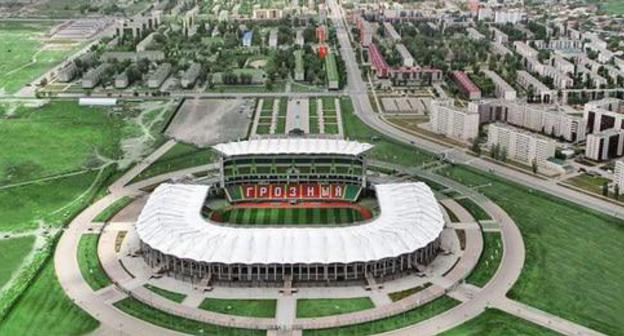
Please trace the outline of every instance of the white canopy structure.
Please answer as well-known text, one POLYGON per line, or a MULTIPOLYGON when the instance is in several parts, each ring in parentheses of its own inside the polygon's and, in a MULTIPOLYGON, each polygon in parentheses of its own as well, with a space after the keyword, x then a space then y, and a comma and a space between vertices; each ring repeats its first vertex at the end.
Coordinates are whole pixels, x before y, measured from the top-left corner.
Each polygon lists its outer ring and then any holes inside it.
POLYGON ((270 138, 266 139, 258 139, 218 144, 212 147, 226 157, 233 156, 272 154, 328 154, 351 155, 359 155, 371 149, 373 145, 361 142, 338 139, 295 138, 270 138))
MULTIPOLYGON (((206 220, 200 213, 210 186, 202 185, 162 184, 153 192, 143 210, 136 225, 137 234, 143 243, 163 254, 181 259, 212 264, 302 264, 363 263, 382 260, 408 254, 429 246, 440 237, 444 224, 441 210, 431 190, 425 183, 380 184, 375 187, 381 211, 379 216, 369 221, 348 226, 327 226, 321 227, 287 226, 259 227, 224 225, 206 220)), ((367 145, 345 141, 319 140, 328 145, 315 147, 297 147, 298 140, 285 142, 293 145, 284 147, 276 146, 274 150, 295 151, 348 151, 354 154, 367 149, 367 145)), ((259 140, 246 144, 221 145, 220 150, 232 154, 269 150, 275 142, 259 140)))

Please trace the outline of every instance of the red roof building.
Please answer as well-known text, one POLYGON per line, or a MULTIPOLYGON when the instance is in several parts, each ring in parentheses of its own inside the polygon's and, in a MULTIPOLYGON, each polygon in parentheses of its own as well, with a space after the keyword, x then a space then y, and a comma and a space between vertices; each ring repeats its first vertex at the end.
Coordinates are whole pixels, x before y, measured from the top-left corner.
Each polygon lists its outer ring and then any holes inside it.
POLYGON ((474 99, 481 99, 481 91, 464 72, 460 71, 452 71, 451 75, 455 82, 458 86, 462 92, 463 92, 467 95, 469 99, 473 100, 474 99))
POLYGON ((397 84, 402 81, 415 81, 422 80, 429 77, 432 81, 437 81, 442 79, 442 71, 438 69, 418 66, 391 68, 387 63, 384 57, 375 44, 371 43, 368 48, 369 55, 369 59, 372 68, 378 78, 390 78, 397 84))

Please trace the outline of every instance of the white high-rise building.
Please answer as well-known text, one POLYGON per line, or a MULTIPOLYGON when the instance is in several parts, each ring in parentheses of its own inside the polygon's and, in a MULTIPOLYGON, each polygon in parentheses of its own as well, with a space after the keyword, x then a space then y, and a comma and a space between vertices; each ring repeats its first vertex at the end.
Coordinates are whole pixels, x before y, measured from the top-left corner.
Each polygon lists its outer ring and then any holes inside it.
POLYGON ((451 138, 467 141, 477 138, 479 131, 479 115, 476 104, 469 104, 469 109, 462 109, 454 106, 452 100, 434 100, 431 104, 430 125, 433 132, 444 135, 451 138))
POLYGON ((531 166, 535 161, 538 166, 545 166, 548 159, 554 156, 556 147, 555 141, 529 132, 515 127, 500 123, 494 123, 489 126, 488 133, 488 146, 492 148, 497 145, 506 152, 506 157, 511 160, 518 161, 531 166))
POLYGON ((614 183, 618 186, 620 193, 624 192, 624 160, 619 160, 615 162, 614 179, 614 183))

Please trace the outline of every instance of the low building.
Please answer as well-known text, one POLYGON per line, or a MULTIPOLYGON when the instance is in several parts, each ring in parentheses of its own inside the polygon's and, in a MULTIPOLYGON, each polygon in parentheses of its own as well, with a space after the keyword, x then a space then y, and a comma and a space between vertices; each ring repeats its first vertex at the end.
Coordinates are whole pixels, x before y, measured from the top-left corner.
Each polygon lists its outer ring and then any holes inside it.
POLYGON ((464 72, 460 71, 452 71, 451 75, 454 81, 458 86, 461 91, 471 100, 476 100, 481 99, 481 91, 464 72))
POLYGON ((153 89, 161 88, 160 87, 167 78, 168 78, 170 74, 173 66, 169 63, 164 63, 159 65, 157 69, 149 76, 147 83, 148 88, 153 89))
POLYGON ((495 96, 502 99, 509 100, 515 100, 517 95, 516 90, 503 79, 499 75, 493 71, 489 70, 483 70, 483 72, 487 77, 491 79, 495 87, 495 96))
POLYGON ((539 53, 538 51, 534 49, 526 43, 521 41, 514 41, 513 44, 515 51, 524 58, 535 58, 537 57, 539 53))
POLYGON ((115 75, 114 83, 114 87, 117 89, 124 89, 128 87, 130 83, 129 84, 129 79, 126 73, 125 72, 121 72, 121 73, 116 76, 115 75))
POLYGON ((412 67, 416 64, 413 57, 409 51, 405 46, 404 44, 400 43, 396 45, 397 52, 398 51, 402 61, 402 65, 405 67, 412 67))
POLYGON ((294 50, 295 62, 294 77, 295 81, 304 81, 305 79, 305 71, 303 57, 303 51, 301 50, 296 50, 295 52, 294 50))
POLYGON ((277 48, 278 44, 278 30, 276 29, 271 29, 269 34, 268 43, 269 47, 272 48, 277 48))
POLYGON ((624 153, 624 131, 619 129, 610 129, 600 132, 587 135, 586 147, 585 152, 585 157, 595 161, 604 161, 619 157, 621 157, 624 153))
POLYGON ((360 37, 360 42, 362 46, 367 47, 372 43, 372 37, 374 33, 374 30, 372 26, 368 21, 361 17, 360 17, 357 22, 357 26, 359 31, 360 37))
POLYGON ((558 70, 565 73, 574 73, 575 69, 575 65, 559 55, 555 55, 552 59, 552 65, 558 70))
POLYGON ((189 67, 183 74, 180 81, 180 85, 184 88, 190 88, 194 86, 201 73, 202 67, 200 63, 192 63, 189 67))
POLYGON ((246 31, 243 35, 242 41, 242 45, 245 47, 251 47, 252 43, 253 35, 253 31, 246 31))
POLYGON ((519 85, 534 96, 538 96, 541 102, 545 103, 549 103, 554 100, 554 96, 555 92, 549 88, 536 78, 526 71, 522 70, 518 70, 516 78, 519 85))
POLYGON ((505 24, 507 23, 516 24, 525 20, 526 14, 524 11, 517 9, 499 9, 494 12, 494 24, 505 24))
POLYGON ((479 114, 475 107, 471 106, 473 109, 463 109, 454 106, 453 100, 435 100, 431 102, 430 125, 431 131, 455 139, 465 141, 469 141, 477 138, 479 133, 479 114))
POLYGON ((107 63, 103 63, 96 68, 90 70, 82 77, 82 81, 81 85, 83 89, 91 89, 97 86, 100 82, 103 77, 112 67, 112 65, 107 63))
POLYGON ((283 10, 275 8, 255 8, 257 9, 253 9, 252 15, 252 19, 257 20, 278 20, 282 18, 283 16, 283 10))
POLYGON ((490 52, 492 52, 494 54, 504 56, 513 54, 514 53, 505 46, 501 44, 495 43, 490 43, 490 52))
POLYGON ((120 62, 127 61, 136 62, 141 59, 146 59, 153 62, 156 62, 164 60, 165 56, 164 52, 159 50, 147 50, 149 51, 137 52, 105 52, 102 56, 102 60, 106 62, 111 62, 115 60, 120 62))
POLYGON ((494 123, 489 126, 488 131, 488 139, 487 144, 489 148, 493 148, 497 146, 506 153, 506 157, 511 160, 517 161, 527 165, 531 165, 535 162, 539 166, 546 166, 548 159, 554 156, 556 147, 555 141, 506 124, 498 123, 494 123))
POLYGON ((143 52, 145 51, 152 46, 156 32, 152 32, 135 46, 137 47, 135 48, 136 52, 143 52))

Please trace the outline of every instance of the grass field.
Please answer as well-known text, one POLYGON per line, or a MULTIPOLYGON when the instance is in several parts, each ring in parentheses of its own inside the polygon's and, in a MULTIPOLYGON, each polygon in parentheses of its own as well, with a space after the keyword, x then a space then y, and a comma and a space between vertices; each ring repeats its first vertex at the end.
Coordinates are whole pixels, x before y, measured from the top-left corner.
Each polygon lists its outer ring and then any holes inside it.
POLYGON ((128 314, 156 325, 184 333, 195 335, 245 336, 262 336, 266 335, 266 331, 256 330, 250 330, 222 327, 193 320, 178 316, 173 315, 143 304, 135 299, 128 297, 114 304, 115 307, 128 314))
POLYGON ((14 93, 49 70, 68 56, 79 49, 78 45, 63 43, 50 44, 44 41, 44 35, 55 23, 35 22, 24 23, 12 22, 1 22, 0 27, 0 79, 0 92, 14 93))
POLYGON ((174 292, 167 290, 161 288, 150 284, 145 284, 144 287, 149 290, 159 295, 172 301, 177 303, 181 303, 186 297, 186 295, 181 293, 174 292))
MULTIPOLYGON (((608 179, 604 178, 600 176, 594 176, 584 173, 583 174, 573 177, 564 181, 564 183, 567 183, 592 193, 603 195, 603 185, 606 183, 612 182, 608 179)), ((620 194, 618 199, 624 201, 624 194, 620 194)), ((614 198, 614 194, 610 190, 609 197, 614 198)))
POLYGON ((24 259, 32 250, 35 240, 35 235, 31 236, 27 236, 0 240, 0 260, 3 260, 0 264, 0 289, 10 280, 12 276, 19 268, 22 264, 24 259))
POLYGON ((97 247, 99 239, 99 234, 83 234, 79 241, 77 256, 79 267, 82 275, 85 280, 94 291, 96 291, 102 288, 106 287, 112 283, 103 269, 100 263, 97 252, 97 247))
POLYGON ((112 204, 99 214, 93 221, 96 222, 104 222, 108 221, 114 217, 117 213, 123 209, 133 201, 132 197, 125 196, 112 204))
POLYGON ((0 231, 21 231, 35 229, 41 225, 56 227, 61 225, 70 218, 89 201, 89 197, 81 197, 96 180, 97 172, 91 172, 50 181, 34 183, 28 185, 0 190, 0 213, 3 219, 0 223, 0 231))
POLYGON ((470 199, 468 198, 463 198, 459 199, 456 199, 456 202, 460 204, 463 207, 471 214, 474 219, 478 221, 485 220, 490 220, 491 218, 480 206, 470 199))
POLYGON ((298 225, 321 224, 329 224, 327 225, 350 223, 363 220, 363 216, 359 211, 349 208, 288 208, 284 209, 280 208, 235 208, 231 210, 227 210, 222 213, 222 218, 224 222, 245 225, 298 225))
POLYGON ((49 260, 41 272, 0 325, 0 335, 62 335, 66 336, 81 335, 92 332, 100 323, 77 307, 66 295, 56 279, 53 261, 49 260))
POLYGON ((601 6, 605 11, 611 14, 614 14, 619 15, 624 14, 624 1, 620 0, 607 0, 609 1, 604 1, 601 6))
POLYGON ((270 318, 275 317, 277 301, 273 299, 225 299, 205 298, 198 307, 202 309, 224 314, 240 316, 270 318))
POLYGON ((299 318, 307 318, 318 317, 342 314, 374 308, 374 304, 370 298, 366 297, 360 297, 356 298, 326 299, 297 299, 296 316, 299 318))
POLYGON ((511 298, 607 334, 620 335, 624 313, 624 262, 621 245, 624 240, 624 221, 600 214, 558 198, 527 188, 489 174, 458 166, 440 171, 440 175, 445 175, 470 186, 492 183, 490 187, 480 188, 481 192, 504 209, 513 219, 520 228, 527 253, 523 270, 518 281, 509 294, 511 298))
POLYGON ((344 336, 361 336, 378 334, 412 325, 430 318, 448 310, 459 304, 459 302, 445 296, 419 307, 402 314, 388 318, 362 324, 337 328, 317 330, 304 330, 303 336, 333 336, 337 335, 344 336))
POLYGON ((496 232, 483 232, 484 244, 484 248, 477 264, 475 268, 466 280, 467 282, 477 286, 482 287, 492 278, 498 268, 499 265, 502 258, 503 248, 500 233, 496 232))
POLYGON ((428 283, 427 283, 423 285, 410 288, 401 291, 389 293, 388 295, 393 302, 395 302, 401 300, 417 293, 427 288, 432 284, 428 283))
POLYGON ((441 334, 441 336, 488 336, 511 335, 536 336, 554 336, 561 335, 555 332, 495 309, 488 309, 475 318, 461 325, 441 334))
POLYGON ((370 128, 366 125, 354 114, 353 106, 350 98, 342 98, 340 101, 344 127, 345 137, 354 140, 369 142, 376 146, 370 151, 369 158, 372 159, 390 162, 407 166, 418 166, 424 163, 435 159, 433 155, 429 153, 395 141, 370 128))
POLYGON ((182 143, 177 143, 176 145, 145 170, 132 180, 133 183, 139 181, 162 174, 174 171, 210 163, 215 161, 216 157, 215 152, 209 148, 204 149, 182 143))
POLYGON ((99 166, 103 163, 95 157, 95 152, 104 157, 115 158, 121 155, 119 143, 124 134, 124 119, 110 116, 105 108, 79 107, 76 102, 62 101, 54 101, 39 107, 12 106, 0 105, 0 138, 4 148, 11 149, 2 152, 3 158, 0 162, 0 184, 14 183, 46 176, 50 176, 99 166))

